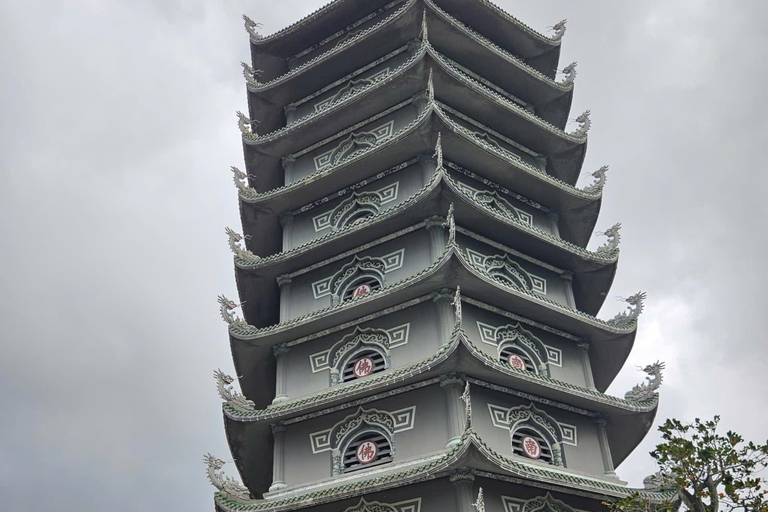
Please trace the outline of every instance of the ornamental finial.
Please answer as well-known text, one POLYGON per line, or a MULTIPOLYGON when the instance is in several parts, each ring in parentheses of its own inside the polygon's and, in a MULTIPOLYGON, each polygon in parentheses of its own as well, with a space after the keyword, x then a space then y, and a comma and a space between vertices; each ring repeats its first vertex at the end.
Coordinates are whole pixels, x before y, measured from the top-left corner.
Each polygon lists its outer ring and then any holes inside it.
POLYGON ((613 255, 619 248, 621 223, 617 223, 603 232, 598 232, 598 234, 606 236, 609 240, 595 251, 599 255, 608 257, 613 255))
POLYGON ((472 505, 477 511, 478 512, 485 512, 484 498, 483 493, 483 488, 481 487, 480 486, 476 500, 472 505))
POLYGON ((452 202, 449 206, 448 215, 447 213, 445 224, 449 229, 449 234, 448 245, 452 246, 456 244, 456 227, 454 215, 454 205, 452 202))
POLYGON ((652 399, 661 385, 663 380, 662 370, 665 370, 665 363, 659 361, 643 368, 637 367, 647 374, 646 382, 636 385, 630 391, 625 394, 625 400, 640 401, 652 399))
POLYGON ((228 243, 231 250, 236 258, 248 264, 254 264, 260 262, 261 258, 246 248, 240 246, 239 242, 243 241, 246 238, 251 238, 248 236, 245 237, 226 226, 225 231, 228 237, 228 243))
POLYGON ((583 192, 591 194, 596 194, 601 191, 604 187, 606 182, 606 175, 610 167, 606 165, 591 173, 591 176, 597 180, 582 189, 583 192))
POLYGON ((591 126, 591 122, 590 118, 591 110, 587 110, 575 119, 575 121, 581 125, 581 126, 569 135, 579 138, 585 138, 591 126))
MULTIPOLYGON (((248 185, 247 179, 250 175, 247 175, 238 168, 232 165, 230 169, 233 174, 233 180, 236 187, 241 195, 246 196, 252 196, 256 195, 257 191, 253 188, 248 185)), ((252 174, 250 177, 254 177, 252 174)))
POLYGON ((238 306, 242 306, 242 304, 238 304, 230 300, 223 295, 218 296, 218 301, 220 305, 220 315, 225 322, 231 326, 238 325, 247 325, 245 321, 241 319, 233 312, 238 306))
POLYGON ((564 75, 563 81, 559 83, 562 85, 569 86, 574 84, 576 73, 577 62, 574 61, 570 64, 561 70, 564 75))
POLYGON ((638 292, 638 293, 627 298, 619 298, 628 303, 628 311, 620 313, 610 320, 609 323, 621 327, 627 326, 636 321, 643 310, 644 306, 644 301, 647 297, 646 292, 638 292))
POLYGON ((426 9, 423 10, 422 24, 420 36, 423 42, 427 43, 428 41, 427 13, 426 9))
POLYGON ((443 154, 441 138, 441 132, 439 132, 438 135, 435 150, 435 154, 437 162, 437 169, 443 169, 443 154))
POLYGON ((565 33, 566 29, 567 19, 563 19, 563 20, 559 22, 553 26, 549 28, 555 31, 555 33, 551 39, 557 41, 561 40, 565 33))
POLYGON ((434 85, 433 76, 433 70, 431 67, 430 69, 428 81, 428 98, 431 104, 432 103, 433 103, 435 99, 434 85))
POLYGON ((264 38, 256 29, 264 27, 261 23, 255 22, 247 16, 248 15, 243 14, 244 25, 246 30, 250 36, 254 40, 259 40, 264 38))
POLYGON ((207 467, 207 475, 210 483, 225 496, 239 500, 250 500, 251 498, 249 490, 230 477, 225 476, 223 471, 218 471, 224 466, 225 462, 209 454, 204 455, 204 461, 207 467))
POLYGON ((250 135, 254 134, 254 127, 258 125, 259 121, 254 119, 250 119, 245 116, 241 111, 237 111, 236 114, 238 118, 238 126, 240 130, 243 135, 250 135))
POLYGON ((464 390, 460 398, 464 402, 465 406, 465 430, 469 430, 472 425, 472 412, 470 392, 470 382, 466 381, 464 390))
POLYGON ((228 404, 232 407, 243 412, 252 412, 255 408, 255 404, 233 389, 232 385, 234 381, 232 377, 224 373, 219 369, 214 371, 214 377, 217 383, 217 389, 220 397, 228 404))
POLYGON ((260 85, 258 78, 262 75, 263 71, 259 69, 255 69, 246 63, 241 61, 241 65, 243 68, 243 74, 246 81, 248 85, 252 86, 256 86, 260 85))
POLYGON ((454 306, 455 320, 455 328, 459 328, 462 324, 462 308, 460 287, 457 286, 454 298, 451 304, 454 306))

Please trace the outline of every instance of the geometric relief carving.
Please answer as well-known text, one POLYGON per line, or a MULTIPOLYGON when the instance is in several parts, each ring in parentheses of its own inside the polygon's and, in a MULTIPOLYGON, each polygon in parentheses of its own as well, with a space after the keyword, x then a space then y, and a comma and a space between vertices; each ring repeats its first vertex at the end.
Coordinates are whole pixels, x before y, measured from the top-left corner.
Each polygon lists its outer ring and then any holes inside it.
POLYGON ((460 190, 477 202, 492 210, 508 219, 520 222, 530 227, 533 227, 533 216, 525 211, 515 207, 497 192, 477 189, 460 182, 458 184, 460 190))
POLYGON ((470 261, 474 266, 488 273, 501 278, 517 287, 543 295, 547 295, 547 283, 545 279, 529 272, 525 270, 515 261, 509 258, 509 254, 489 256, 474 250, 467 248, 466 251, 470 261))
MULTIPOLYGON (((380 261, 382 269, 385 274, 401 268, 404 263, 404 249, 399 250, 384 256, 375 258, 376 261, 380 261)), ((319 299, 327 296, 333 293, 332 285, 335 275, 334 275, 312 283, 312 288, 314 299, 319 299)))
POLYGON ((577 446, 577 429, 575 426, 563 423, 559 423, 562 433, 562 440, 563 444, 569 444, 567 445, 577 446))
MULTIPOLYGON (((509 413, 515 407, 505 407, 489 403, 487 403, 493 426, 499 428, 507 430, 510 428, 509 413)), ((577 446, 577 427, 569 424, 556 422, 560 430, 562 443, 568 445, 577 446)), ((556 431, 549 431, 558 438, 556 431)))
POLYGON ((421 508, 421 498, 418 498, 391 504, 383 503, 375 501, 371 502, 366 501, 365 498, 362 498, 358 504, 344 510, 344 512, 420 512, 421 508))
MULTIPOLYGON (((413 429, 415 422, 416 405, 391 412, 379 411, 386 416, 391 418, 392 433, 397 433, 413 429)), ((344 419, 342 422, 331 428, 325 430, 312 433, 309 435, 313 454, 332 451, 334 442, 338 442, 340 439, 333 440, 331 435, 333 431, 343 423, 344 419)), ((340 433, 335 437, 340 437, 340 433)))
POLYGON ((546 346, 546 350, 548 358, 548 363, 554 366, 562 367, 562 350, 552 347, 546 346))
POLYGON ((327 108, 348 98, 358 92, 369 87, 389 74, 391 68, 387 67, 368 77, 357 80, 351 80, 341 88, 333 96, 319 102, 314 105, 315 113, 327 108))
POLYGON ((390 121, 367 132, 354 132, 338 143, 336 147, 327 151, 322 154, 315 157, 314 162, 316 170, 319 171, 335 165, 359 151, 375 146, 378 142, 391 136, 394 128, 394 121, 390 121))
MULTIPOLYGON (((388 345, 390 349, 399 347, 408 343, 410 322, 390 329, 377 329, 377 331, 384 332, 388 338, 388 345)), ((330 358, 330 354, 333 348, 309 355, 311 368, 313 373, 317 373, 324 370, 329 370, 332 364, 330 358)))
POLYGON ((354 213, 363 209, 371 214, 377 213, 382 205, 384 205, 397 199, 399 187, 399 181, 375 191, 357 193, 353 193, 351 197, 338 205, 329 211, 313 217, 313 224, 315 232, 333 228, 338 229, 351 222, 350 219, 354 219, 354 213))
POLYGON ((506 496, 501 496, 503 507, 505 512, 584 512, 578 509, 575 509, 563 502, 556 499, 548 492, 545 496, 539 496, 528 500, 506 496))

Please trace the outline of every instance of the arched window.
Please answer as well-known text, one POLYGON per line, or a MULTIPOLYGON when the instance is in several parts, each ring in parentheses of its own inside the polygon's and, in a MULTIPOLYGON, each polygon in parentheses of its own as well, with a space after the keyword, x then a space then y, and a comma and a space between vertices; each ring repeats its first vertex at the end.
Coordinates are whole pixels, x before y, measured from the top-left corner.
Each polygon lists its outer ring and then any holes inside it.
POLYGON ((510 434, 513 454, 532 460, 536 460, 559 466, 565 466, 565 459, 562 449, 562 434, 559 424, 546 413, 538 409, 531 403, 530 405, 513 408, 508 412, 507 419, 510 426, 510 434))
POLYGON ((498 354, 499 360, 517 369, 529 371, 549 377, 548 355, 545 345, 531 333, 523 328, 518 324, 513 324, 500 327, 496 330, 496 339, 498 347, 498 354))
POLYGON ((331 385, 336 385, 345 382, 354 381, 388 369, 390 365, 389 335, 386 331, 379 329, 362 329, 358 327, 354 332, 344 337, 332 347, 329 353, 329 359, 331 370, 331 385))
POLYGON ((334 476, 349 472, 368 468, 392 461, 395 457, 394 439, 395 423, 394 417, 390 413, 374 409, 366 410, 361 407, 355 414, 349 416, 331 429, 330 436, 332 447, 332 467, 334 476))
POLYGON ((377 214, 380 210, 381 205, 383 201, 381 195, 377 192, 364 192, 362 193, 353 193, 352 196, 341 203, 332 211, 330 217, 331 229, 335 231, 354 224, 377 214))
POLYGON ((366 256, 360 258, 356 256, 353 260, 336 273, 332 279, 332 296, 333 304, 365 296, 382 288, 386 269, 386 264, 383 259, 366 256))

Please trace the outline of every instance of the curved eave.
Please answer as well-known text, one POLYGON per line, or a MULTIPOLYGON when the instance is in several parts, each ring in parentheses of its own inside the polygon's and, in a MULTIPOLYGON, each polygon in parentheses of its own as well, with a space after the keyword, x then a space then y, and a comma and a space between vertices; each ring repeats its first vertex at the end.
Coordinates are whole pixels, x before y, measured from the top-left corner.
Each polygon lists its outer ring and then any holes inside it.
POLYGON ((473 27, 482 34, 492 34, 495 43, 505 48, 514 48, 516 54, 525 59, 527 63, 549 77, 554 77, 558 66, 561 40, 548 37, 536 31, 523 23, 488 0, 468 2, 464 0, 430 0, 442 9, 469 26, 473 27))
POLYGON ((473 80, 453 68, 438 55, 431 51, 428 62, 422 61, 423 53, 404 66, 391 76, 372 87, 333 107, 277 131, 260 135, 244 134, 243 140, 246 153, 253 151, 275 158, 294 153, 318 141, 331 136, 358 122, 363 121, 405 100, 426 89, 430 70, 434 71, 434 94, 438 101, 466 116, 539 153, 551 155, 548 166, 550 173, 570 184, 576 183, 585 154, 586 138, 573 136, 528 112, 521 106, 473 80))
POLYGON ((378 468, 373 474, 367 471, 361 471, 342 487, 332 482, 325 484, 313 484, 283 491, 284 494, 272 497, 267 501, 259 500, 240 501, 225 497, 220 493, 215 493, 216 506, 227 512, 255 510, 295 510, 351 498, 369 493, 449 476, 452 470, 459 468, 469 468, 487 472, 491 474, 517 477, 544 484, 553 491, 572 494, 576 488, 580 494, 597 500, 623 497, 638 493, 641 498, 648 499, 653 503, 661 503, 670 494, 628 488, 613 482, 539 464, 528 461, 521 457, 506 457, 496 452, 471 428, 465 432, 457 446, 444 454, 425 458, 422 464, 415 466, 411 463, 406 466, 396 463, 378 468))
POLYGON ((556 239, 501 216, 478 203, 461 191, 443 169, 438 169, 432 179, 419 193, 363 222, 252 264, 236 262, 235 271, 237 284, 246 318, 252 325, 263 326, 274 324, 277 320, 279 292, 275 280, 278 276, 290 273, 418 223, 431 216, 444 214, 450 204, 454 204, 456 221, 463 227, 500 243, 513 247, 525 248, 526 254, 574 273, 574 290, 577 307, 592 316, 599 311, 612 284, 618 262, 617 258, 603 258, 593 253, 565 245, 556 239))
POLYGON ((621 368, 632 348, 636 332, 636 324, 618 326, 595 318, 585 313, 573 310, 532 293, 506 286, 475 269, 462 255, 458 247, 452 246, 431 266, 410 277, 386 286, 378 291, 357 299, 321 309, 276 325, 259 329, 252 327, 230 327, 231 338, 262 346, 272 346, 330 328, 425 295, 439 288, 461 286, 463 294, 503 310, 513 311, 527 318, 586 339, 590 341, 590 354, 592 358, 595 384, 599 391, 605 391, 621 368))

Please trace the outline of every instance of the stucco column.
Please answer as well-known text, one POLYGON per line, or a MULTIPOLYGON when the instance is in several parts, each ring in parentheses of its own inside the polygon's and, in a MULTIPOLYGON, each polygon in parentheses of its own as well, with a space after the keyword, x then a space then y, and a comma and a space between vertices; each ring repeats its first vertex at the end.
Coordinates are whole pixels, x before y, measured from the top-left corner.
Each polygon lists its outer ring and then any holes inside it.
POLYGON ((285 425, 281 421, 271 425, 274 443, 273 454, 273 482, 269 488, 269 492, 277 491, 286 488, 284 472, 284 437, 286 429, 285 425))
POLYGON ((293 247, 293 235, 294 215, 290 213, 286 212, 279 216, 279 220, 282 227, 282 250, 284 251, 289 249, 293 247))
POLYGON ((297 108, 295 104, 289 104, 284 107, 284 111, 286 120, 286 126, 296 121, 296 112, 297 108))
POLYGON ((284 184, 288 184, 295 181, 294 176, 294 166, 297 159, 292 155, 288 155, 281 158, 281 164, 283 168, 284 172, 284 184))
POLYGON ((445 218, 438 216, 431 216, 426 221, 426 228, 428 232, 430 241, 430 260, 433 262, 443 253, 446 247, 445 226, 445 218))
POLYGON ((465 420, 463 403, 461 397, 465 385, 465 381, 459 373, 449 373, 440 376, 440 385, 445 391, 448 430, 450 438, 445 449, 452 449, 459 443, 464 431, 465 420))
POLYGON ((431 180, 435 173, 437 166, 437 161, 432 152, 425 152, 419 156, 419 164, 421 168, 422 172, 422 186, 424 186, 431 180))
POLYGON ((596 390, 594 381, 591 365, 589 353, 590 344, 586 340, 577 344, 580 354, 582 365, 586 385, 589 389, 596 390))
POLYGON ((460 468, 451 472, 450 477, 450 481, 453 487, 456 501, 456 510, 459 512, 478 512, 473 508, 474 484, 474 471, 469 468, 460 468))
POLYGON ((284 322, 290 319, 291 291, 291 284, 292 280, 289 276, 284 275, 278 277, 276 280, 280 290, 280 321, 284 322))
POLYGON ((455 322, 454 313, 454 309, 451 302, 454 300, 455 292, 447 288, 436 291, 432 301, 437 305, 438 313, 438 334, 442 346, 449 343, 455 322))
POLYGON ((566 297, 567 304, 571 309, 576 309, 575 299, 573 291, 573 273, 567 271, 560 274, 560 278, 564 284, 564 288, 566 297))
POLYGON ((285 356, 290 349, 286 344, 280 344, 272 347, 273 354, 276 359, 276 395, 272 403, 277 404, 287 401, 289 399, 286 392, 287 376, 285 356))
POLYGON ((560 237, 559 228, 559 215, 556 211, 551 211, 548 215, 549 220, 553 235, 560 237))
POLYGON ((605 472, 605 476, 616 479, 618 478, 615 472, 606 430, 607 420, 605 416, 600 415, 594 419, 594 422, 597 427, 598 438, 605 472))

